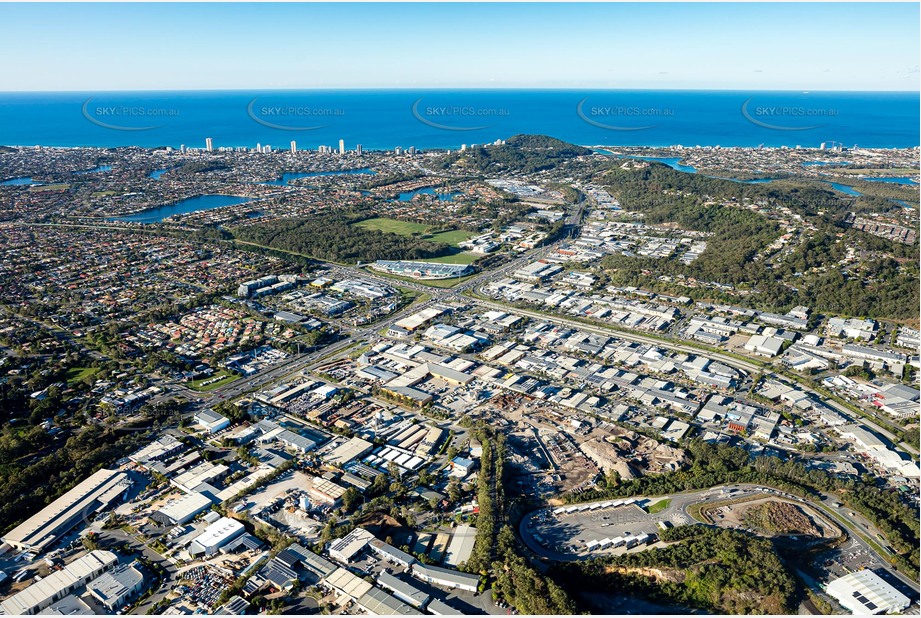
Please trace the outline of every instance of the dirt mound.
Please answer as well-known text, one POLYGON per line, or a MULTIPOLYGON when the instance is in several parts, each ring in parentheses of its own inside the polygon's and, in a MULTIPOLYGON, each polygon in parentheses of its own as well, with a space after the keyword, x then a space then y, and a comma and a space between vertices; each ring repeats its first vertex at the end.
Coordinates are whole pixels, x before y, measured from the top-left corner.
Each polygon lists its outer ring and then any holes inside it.
POLYGON ((803 512, 798 506, 785 502, 773 501, 746 509, 742 519, 746 524, 764 531, 775 534, 789 534, 821 536, 822 534, 810 517, 803 512))

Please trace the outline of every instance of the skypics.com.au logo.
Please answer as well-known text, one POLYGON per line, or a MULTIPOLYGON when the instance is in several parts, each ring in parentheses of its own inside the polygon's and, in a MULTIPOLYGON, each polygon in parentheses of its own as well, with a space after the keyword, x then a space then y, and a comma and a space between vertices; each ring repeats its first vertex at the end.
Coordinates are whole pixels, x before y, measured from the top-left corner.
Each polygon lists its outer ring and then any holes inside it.
POLYGON ((675 110, 670 108, 656 107, 649 107, 634 105, 586 105, 588 97, 580 100, 576 107, 576 112, 580 119, 595 127, 611 131, 635 131, 648 130, 657 127, 659 123, 649 124, 649 118, 669 118, 675 116, 675 110), (641 124, 630 124, 638 120, 641 124))
POLYGON ((748 121, 758 126, 776 131, 804 131, 822 128, 825 124, 812 124, 818 118, 837 118, 840 114, 839 110, 832 108, 810 107, 803 105, 757 105, 753 104, 754 97, 750 97, 743 102, 741 109, 741 115, 748 121), (806 125, 800 124, 804 119, 811 124, 806 125))
POLYGON ((467 105, 444 105, 440 106, 434 105, 426 106, 422 105, 423 98, 419 98, 413 104, 411 110, 413 116, 420 122, 426 125, 437 129, 449 131, 474 131, 490 128, 492 124, 471 126, 464 124, 464 120, 474 119, 482 123, 482 118, 507 118, 511 112, 505 108, 492 108, 467 105))
POLYGON ((338 108, 312 107, 308 105, 267 105, 257 106, 258 98, 253 98, 247 106, 247 114, 252 120, 265 127, 285 131, 311 131, 325 128, 329 124, 306 124, 322 118, 336 118, 345 116, 345 110, 338 108))
POLYGON ((82 116, 93 124, 110 130, 125 131, 146 131, 161 128, 162 124, 149 124, 152 119, 161 120, 167 118, 174 118, 180 116, 180 110, 175 108, 151 107, 140 105, 94 105, 92 96, 84 102, 81 109, 82 116))

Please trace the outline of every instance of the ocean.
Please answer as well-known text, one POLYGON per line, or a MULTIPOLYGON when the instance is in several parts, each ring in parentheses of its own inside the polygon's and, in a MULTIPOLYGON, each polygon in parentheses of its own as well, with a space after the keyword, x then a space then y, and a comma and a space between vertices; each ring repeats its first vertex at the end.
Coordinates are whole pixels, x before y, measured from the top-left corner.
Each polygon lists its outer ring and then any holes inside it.
POLYGON ((316 149, 320 144, 337 148, 341 139, 349 151, 360 143, 364 149, 421 148, 457 148, 464 144, 484 144, 519 133, 546 134, 581 145, 704 146, 806 146, 919 147, 919 93, 813 92, 528 90, 319 90, 315 91, 233 91, 54 93, 0 93, 0 145, 36 145, 70 147, 165 146, 203 148, 209 136, 215 148, 270 145, 276 150, 288 150, 293 140, 299 149, 316 149))

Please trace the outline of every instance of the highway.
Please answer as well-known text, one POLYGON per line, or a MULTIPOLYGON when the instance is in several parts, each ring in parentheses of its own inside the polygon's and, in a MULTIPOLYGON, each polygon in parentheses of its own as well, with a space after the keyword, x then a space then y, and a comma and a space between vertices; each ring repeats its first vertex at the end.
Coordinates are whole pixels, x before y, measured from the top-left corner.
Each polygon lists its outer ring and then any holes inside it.
POLYGON ((220 399, 231 399, 301 370, 319 358, 333 353, 356 343, 352 337, 347 337, 327 346, 323 347, 311 352, 295 356, 291 359, 267 370, 260 372, 249 378, 240 379, 212 391, 211 395, 216 396, 220 399))

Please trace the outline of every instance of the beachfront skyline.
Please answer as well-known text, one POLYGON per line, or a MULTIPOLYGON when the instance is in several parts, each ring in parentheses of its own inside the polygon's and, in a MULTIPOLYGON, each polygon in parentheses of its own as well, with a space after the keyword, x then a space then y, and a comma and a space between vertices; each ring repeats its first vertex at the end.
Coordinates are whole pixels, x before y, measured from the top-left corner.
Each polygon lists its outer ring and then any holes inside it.
POLYGON ((918 91, 919 6, 913 3, 725 4, 367 4, 0 4, 0 53, 17 61, 6 65, 0 91, 169 90, 360 88, 550 88, 918 91))

